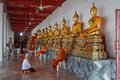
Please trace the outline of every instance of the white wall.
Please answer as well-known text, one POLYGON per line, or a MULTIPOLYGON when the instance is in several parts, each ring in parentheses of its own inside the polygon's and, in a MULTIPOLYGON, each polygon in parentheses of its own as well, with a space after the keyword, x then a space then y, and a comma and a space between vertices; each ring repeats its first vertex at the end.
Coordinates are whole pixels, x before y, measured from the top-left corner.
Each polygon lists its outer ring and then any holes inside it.
POLYGON ((3 20, 4 18, 3 24, 4 22, 3 27, 4 25, 3 29, 4 35, 3 34, 3 39, 4 43, 3 41, 4 45, 3 43, 4 48, 3 46, 3 52, 7 51, 6 50, 6 42, 7 44, 6 37, 6 13, 4 12, 3 16, 4 14, 3 20))
POLYGON ((47 17, 47 19, 42 22, 39 26, 40 27, 36 27, 32 32, 33 33, 38 29, 42 29, 49 25, 50 24, 52 25, 52 29, 56 21, 58 22, 59 26, 60 29, 61 27, 61 22, 63 17, 65 17, 66 21, 67 21, 67 25, 71 28, 72 24, 73 24, 73 20, 72 19, 75 11, 77 11, 79 16, 80 16, 80 22, 82 22, 84 24, 83 29, 88 28, 88 20, 91 18, 90 13, 90 9, 92 6, 93 2, 95 2, 95 4, 98 10, 98 15, 102 17, 104 19, 104 23, 102 27, 102 35, 105 35, 106 44, 106 48, 110 57, 115 57, 115 9, 120 9, 120 0, 68 0, 64 2, 62 6, 56 9, 52 14, 47 17))

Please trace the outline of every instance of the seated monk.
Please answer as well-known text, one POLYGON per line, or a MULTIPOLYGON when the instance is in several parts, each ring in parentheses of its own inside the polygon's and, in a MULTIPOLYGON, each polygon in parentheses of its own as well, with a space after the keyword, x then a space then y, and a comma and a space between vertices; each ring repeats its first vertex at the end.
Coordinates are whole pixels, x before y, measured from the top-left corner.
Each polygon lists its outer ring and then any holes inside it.
POLYGON ((103 19, 101 17, 97 16, 96 17, 97 12, 97 8, 95 6, 93 2, 93 6, 90 11, 92 17, 89 21, 89 23, 88 21, 89 25, 88 29, 87 29, 80 33, 80 37, 82 38, 86 37, 90 35, 97 34, 99 34, 100 30, 99 32, 102 22, 103 24, 103 19))
POLYGON ((37 52, 36 56, 40 56, 42 53, 43 55, 46 50, 46 47, 43 43, 42 49, 38 52, 37 52))
POLYGON ((31 72, 35 72, 35 69, 31 67, 29 60, 30 60, 30 56, 27 52, 27 54, 25 54, 25 58, 22 63, 22 70, 23 74, 30 73, 31 72))
POLYGON ((61 44, 59 44, 59 49, 60 49, 57 55, 57 58, 53 59, 51 62, 52 67, 55 71, 56 69, 56 68, 59 62, 61 62, 65 60, 66 58, 66 54, 64 50, 65 49, 63 49, 61 44))

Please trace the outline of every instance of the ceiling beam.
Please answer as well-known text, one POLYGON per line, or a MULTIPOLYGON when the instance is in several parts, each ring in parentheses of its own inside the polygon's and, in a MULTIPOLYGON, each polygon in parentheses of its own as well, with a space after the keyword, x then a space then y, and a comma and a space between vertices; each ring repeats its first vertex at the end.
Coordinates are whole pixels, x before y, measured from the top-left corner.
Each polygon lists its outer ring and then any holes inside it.
POLYGON ((27 19, 23 20, 13 19, 9 19, 12 21, 9 21, 14 23, 17 22, 24 22, 24 23, 32 21, 30 22, 37 22, 38 23, 42 21, 43 20, 32 20, 28 19, 27 21, 27 19))
MULTIPOLYGON (((14 23, 25 23, 25 25, 27 21, 30 22, 28 20, 24 20, 22 21, 23 20, 19 21, 15 20, 17 21, 13 20, 9 22, 14 23)), ((42 22, 37 20, 35 21, 31 21, 33 24, 34 22, 37 23, 42 22)))
MULTIPOLYGON (((23 15, 19 14, 10 14, 10 17, 21 17, 28 18, 31 17, 27 14, 21 14, 23 15)), ((37 15, 33 14, 33 17, 36 18, 40 18, 45 19, 47 17, 42 15, 37 15)))
MULTIPOLYGON (((19 20, 17 21, 22 20, 30 20, 30 18, 17 17, 10 17, 10 20, 19 20)), ((32 17, 31 20, 35 20, 36 22, 36 20, 41 21, 44 19, 40 18, 36 18, 32 17)))
MULTIPOLYGON (((8 11, 10 15, 11 14, 15 14, 22 15, 26 15, 30 16, 30 12, 17 11, 8 11)), ((50 13, 48 12, 42 12, 37 14, 36 12, 31 12, 31 16, 39 15, 44 16, 48 15, 50 13)))
MULTIPOLYGON (((17 0, 8 1, 6 0, 5 2, 10 5, 19 5, 17 6, 21 5, 19 6, 23 5, 27 5, 33 7, 31 6, 35 6, 39 7, 40 6, 40 2, 39 1, 33 2, 23 0, 25 1, 20 1, 22 0, 15 1, 17 0)), ((48 0, 48 1, 49 2, 45 1, 41 4, 44 6, 48 6, 49 5, 59 7, 64 0, 52 1, 48 0)))
POLYGON ((34 13, 37 12, 37 9, 39 13, 48 13, 52 12, 55 7, 54 8, 44 9, 43 11, 38 9, 39 8, 35 8, 25 7, 20 8, 22 7, 18 7, 12 6, 14 7, 8 6, 8 11, 14 11, 19 12, 17 11, 24 12, 29 12, 27 13, 32 12, 34 13))

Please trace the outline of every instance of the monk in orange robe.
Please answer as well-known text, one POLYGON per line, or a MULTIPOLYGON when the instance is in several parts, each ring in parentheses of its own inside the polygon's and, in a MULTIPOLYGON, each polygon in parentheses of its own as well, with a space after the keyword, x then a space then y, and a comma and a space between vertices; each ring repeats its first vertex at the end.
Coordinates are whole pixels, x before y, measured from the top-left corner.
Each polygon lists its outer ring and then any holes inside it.
POLYGON ((46 47, 43 43, 42 49, 38 52, 37 52, 36 56, 40 56, 42 53, 43 55, 46 50, 46 47))
POLYGON ((65 49, 63 49, 61 44, 59 44, 59 49, 60 49, 57 55, 57 58, 53 59, 51 62, 52 67, 55 71, 56 70, 58 63, 64 61, 66 58, 66 54, 64 50, 65 49))

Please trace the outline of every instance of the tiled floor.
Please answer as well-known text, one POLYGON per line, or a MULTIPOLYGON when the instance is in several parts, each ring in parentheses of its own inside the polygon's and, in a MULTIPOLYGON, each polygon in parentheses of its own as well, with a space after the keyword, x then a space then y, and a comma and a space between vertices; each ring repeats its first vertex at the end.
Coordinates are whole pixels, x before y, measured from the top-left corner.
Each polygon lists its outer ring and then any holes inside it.
POLYGON ((63 71, 57 72, 51 69, 50 64, 48 63, 41 63, 37 60, 36 60, 33 58, 31 58, 31 62, 32 66, 36 69, 38 73, 36 75, 35 73, 23 75, 23 73, 22 75, 20 71, 21 69, 21 63, 20 59, 16 59, 6 60, 0 63, 0 80, 83 80, 81 79, 73 74, 74 73, 71 73, 67 71, 61 70, 63 71))

